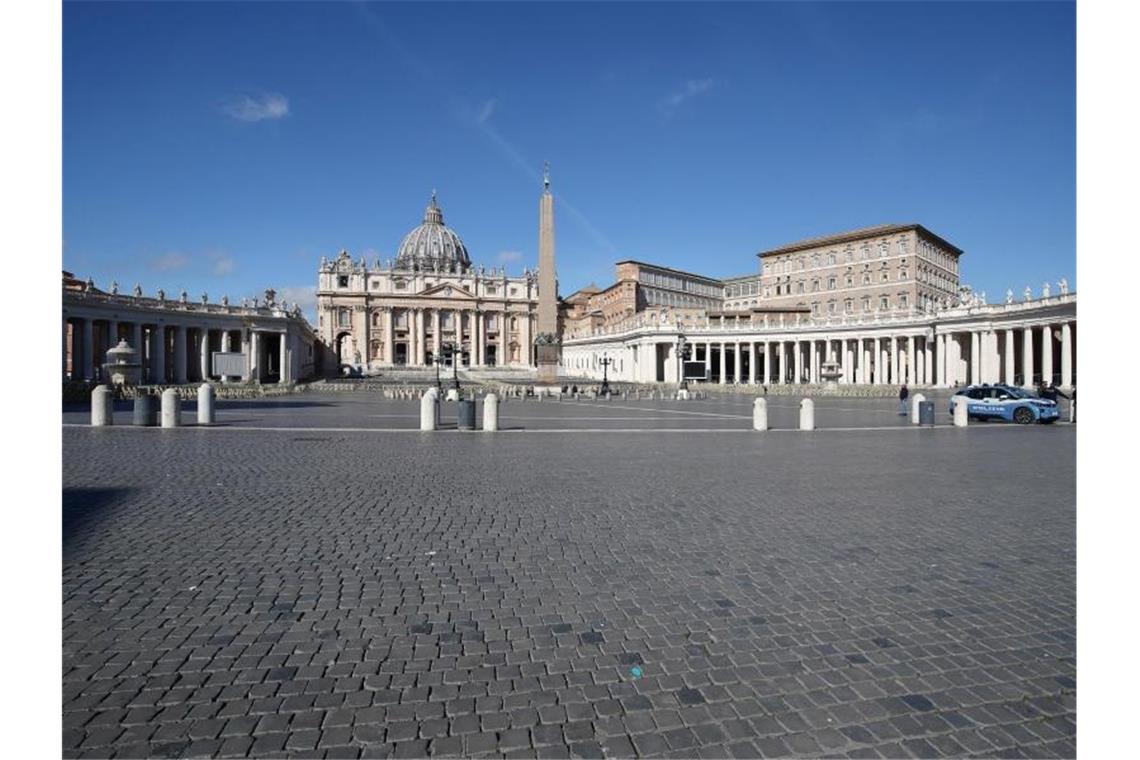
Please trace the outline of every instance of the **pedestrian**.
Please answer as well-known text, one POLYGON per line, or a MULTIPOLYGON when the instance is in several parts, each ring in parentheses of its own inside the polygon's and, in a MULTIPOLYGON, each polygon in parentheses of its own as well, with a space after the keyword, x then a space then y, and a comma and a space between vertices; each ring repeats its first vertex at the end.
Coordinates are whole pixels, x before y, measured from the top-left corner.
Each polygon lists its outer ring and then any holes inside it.
POLYGON ((907 413, 907 401, 909 397, 909 391, 906 385, 903 384, 899 393, 899 415, 904 417, 907 413))
POLYGON ((768 394, 768 388, 766 384, 764 384, 763 387, 763 395, 766 397, 768 394))
POLYGON ((1071 392, 1069 413, 1070 423, 1076 423, 1076 403, 1077 395, 1076 386, 1074 382, 1071 392))

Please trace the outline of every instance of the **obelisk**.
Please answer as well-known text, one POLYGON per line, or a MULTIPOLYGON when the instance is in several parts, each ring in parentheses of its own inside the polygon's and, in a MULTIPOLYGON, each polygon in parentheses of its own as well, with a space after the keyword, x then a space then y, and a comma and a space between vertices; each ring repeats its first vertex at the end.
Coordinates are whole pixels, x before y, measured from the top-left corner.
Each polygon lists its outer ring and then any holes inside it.
POLYGON ((540 199, 538 285, 539 290, 536 340, 537 347, 538 381, 542 383, 554 383, 557 379, 558 362, 560 357, 560 342, 557 323, 557 288, 555 262, 553 199, 550 189, 549 167, 547 163, 544 167, 544 188, 540 199))

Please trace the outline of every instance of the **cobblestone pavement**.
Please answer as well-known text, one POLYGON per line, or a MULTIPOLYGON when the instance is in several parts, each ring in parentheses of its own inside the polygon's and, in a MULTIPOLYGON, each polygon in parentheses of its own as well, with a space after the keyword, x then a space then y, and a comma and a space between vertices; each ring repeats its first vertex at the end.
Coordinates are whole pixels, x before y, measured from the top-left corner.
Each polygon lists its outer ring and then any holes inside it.
MULTIPOLYGON (((63 428, 63 744, 65 757, 406 757, 451 755, 531 757, 980 756, 1075 756, 1075 427, 1004 427, 1000 434, 977 430, 671 434, 475 435, 332 431, 63 428)), ((354 413, 334 407, 310 407, 307 422, 354 413)))

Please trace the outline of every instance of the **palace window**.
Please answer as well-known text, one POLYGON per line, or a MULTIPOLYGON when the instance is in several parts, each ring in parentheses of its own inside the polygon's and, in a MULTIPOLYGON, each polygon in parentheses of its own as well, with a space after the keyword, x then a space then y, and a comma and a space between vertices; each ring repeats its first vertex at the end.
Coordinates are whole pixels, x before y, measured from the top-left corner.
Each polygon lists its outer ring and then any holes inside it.
POLYGON ((836 277, 833 276, 828 278, 828 290, 835 290, 837 285, 836 284, 836 277))
POLYGON ((394 282, 394 286, 396 290, 407 290, 407 282, 403 280, 398 280, 394 282))
POLYGON ((898 296, 898 304, 900 308, 907 308, 908 304, 908 297, 906 293, 899 293, 898 296))
POLYGON ((804 293, 804 283, 802 280, 797 282, 796 288, 796 292, 800 294, 804 293))
POLYGON ((338 288, 347 288, 349 285, 349 277, 346 275, 338 275, 338 288))
POLYGON ((517 330, 518 324, 517 317, 511 317, 510 322, 510 330, 517 330))
POLYGON ((375 327, 379 327, 381 324, 381 311, 374 311, 372 314, 372 325, 375 327))
POLYGON ((338 311, 338 326, 342 327, 346 327, 350 326, 350 311, 346 308, 340 308, 338 311))
POLYGON ((811 292, 818 292, 820 288, 820 282, 818 278, 816 278, 811 281, 811 292))
POLYGON ((828 254, 828 264, 833 265, 837 263, 836 253, 832 252, 828 254))
POLYGON ((907 240, 904 238, 899 240, 898 246, 900 254, 906 254, 908 246, 907 244, 907 240))
POLYGON ((854 258, 854 253, 851 249, 846 251, 845 259, 847 263, 851 263, 854 258))
POLYGON ((888 282, 889 280, 889 272, 885 271, 884 270, 881 274, 881 282, 888 282))
POLYGON ((861 304, 863 312, 868 312, 870 309, 870 296, 864 296, 861 300, 861 304))
POLYGON ((813 316, 814 315, 818 315, 820 310, 819 309, 819 302, 813 302, 811 306, 813 316))
POLYGON ((870 284, 870 274, 865 272, 862 276, 862 285, 866 285, 870 284))
POLYGON ((844 301, 844 310, 846 314, 851 314, 853 311, 853 302, 850 298, 844 301))
POLYGON ((845 277, 845 283, 846 287, 852 287, 853 285, 853 276, 849 274, 845 277))
POLYGON ((900 280, 904 280, 908 279, 908 270, 905 268, 900 269, 899 278, 900 280))
POLYGON ((834 315, 836 311, 836 301, 828 301, 828 313, 834 315))
POLYGON ((882 241, 879 245, 879 252, 880 258, 885 258, 888 254, 888 245, 886 241, 882 241))
POLYGON ((889 298, 886 296, 882 296, 880 299, 880 310, 885 310, 889 309, 889 298))

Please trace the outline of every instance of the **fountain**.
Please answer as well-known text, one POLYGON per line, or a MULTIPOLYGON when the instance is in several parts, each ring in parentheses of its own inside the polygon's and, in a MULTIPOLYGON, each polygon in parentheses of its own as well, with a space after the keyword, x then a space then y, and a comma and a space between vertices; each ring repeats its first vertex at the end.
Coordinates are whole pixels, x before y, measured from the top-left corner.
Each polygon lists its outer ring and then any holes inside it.
POLYGON ((137 352, 124 339, 119 341, 118 345, 106 352, 106 361, 102 367, 104 375, 109 378, 110 384, 118 386, 139 384, 141 366, 138 360, 137 352))
POLYGON ((842 372, 839 366, 838 362, 829 360, 822 363, 819 376, 823 379, 825 388, 832 389, 836 388, 838 383, 838 379, 842 376, 842 372))

